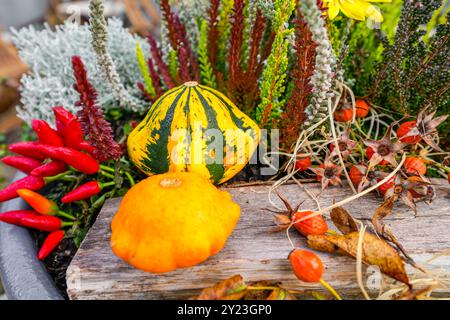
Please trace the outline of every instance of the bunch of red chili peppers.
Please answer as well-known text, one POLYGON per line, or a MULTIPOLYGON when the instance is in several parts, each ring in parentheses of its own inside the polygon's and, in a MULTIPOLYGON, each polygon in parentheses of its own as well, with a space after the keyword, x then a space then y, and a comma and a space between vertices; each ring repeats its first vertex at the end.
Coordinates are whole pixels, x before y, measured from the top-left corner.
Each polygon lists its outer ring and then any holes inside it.
MULTIPOLYGON (((19 155, 13 156, 7 156, 2 159, 3 163, 26 173, 26 177, 16 181, 0 191, 0 203, 20 196, 35 210, 23 210, 7 212, 0 214, 0 221, 21 226, 32 228, 49 233, 38 254, 38 259, 43 259, 49 255, 63 239, 65 235, 63 228, 72 226, 76 218, 72 215, 61 211, 56 203, 35 192, 41 189, 47 184, 62 178, 70 172, 76 171, 86 174, 94 174, 99 172, 100 165, 93 155, 95 150, 88 142, 84 140, 81 125, 77 117, 62 107, 53 107, 56 123, 56 131, 45 120, 32 120, 32 128, 37 135, 38 141, 30 142, 21 142, 9 145, 9 150, 19 155), (64 221, 60 218, 64 218, 70 221, 64 221)), ((96 180, 92 180, 80 186, 63 196, 61 200, 64 204, 87 199, 100 193, 103 188, 114 185, 114 182, 101 183, 96 180)))

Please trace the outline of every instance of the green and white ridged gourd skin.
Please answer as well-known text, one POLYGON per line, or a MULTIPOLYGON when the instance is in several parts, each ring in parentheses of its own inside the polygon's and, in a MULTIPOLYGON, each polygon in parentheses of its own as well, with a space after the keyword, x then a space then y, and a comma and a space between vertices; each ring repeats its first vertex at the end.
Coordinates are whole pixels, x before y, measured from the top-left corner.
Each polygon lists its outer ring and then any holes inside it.
POLYGON ((192 81, 170 90, 160 97, 152 106, 145 118, 130 134, 127 141, 129 155, 133 163, 141 170, 148 175, 185 171, 198 173, 217 185, 230 179, 245 167, 256 149, 260 138, 260 131, 256 123, 241 111, 226 97, 216 90, 192 81))

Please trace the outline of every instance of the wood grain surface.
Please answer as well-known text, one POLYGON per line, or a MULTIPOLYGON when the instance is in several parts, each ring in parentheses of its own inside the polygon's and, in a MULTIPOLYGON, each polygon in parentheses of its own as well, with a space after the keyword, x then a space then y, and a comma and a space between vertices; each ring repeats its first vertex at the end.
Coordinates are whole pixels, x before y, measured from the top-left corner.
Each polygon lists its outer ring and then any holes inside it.
MULTIPOLYGON (((105 204, 94 225, 89 232, 67 271, 68 294, 71 299, 185 299, 198 294, 201 289, 236 274, 241 274, 246 281, 273 280, 281 282, 284 287, 294 289, 311 289, 322 291, 321 285, 299 282, 292 273, 287 257, 291 247, 285 232, 273 233, 274 224, 272 215, 265 210, 267 208, 276 209, 269 200, 268 195, 269 186, 249 186, 236 188, 226 188, 241 207, 241 219, 223 250, 203 263, 194 267, 159 275, 142 272, 129 266, 114 255, 109 247, 110 223, 122 199, 112 199, 105 204)), ((434 275, 446 281, 450 280, 450 256, 444 254, 427 264, 428 259, 450 248, 450 189, 446 181, 438 179, 437 199, 430 205, 419 203, 417 217, 403 204, 396 205, 394 209, 395 214, 385 220, 414 259, 434 275)), ((363 298, 356 281, 356 264, 354 259, 346 256, 319 253, 326 267, 323 278, 331 284, 345 298, 363 298)), ((376 194, 369 194, 344 206, 352 215, 368 224, 375 209, 382 201, 376 194)), ((277 189, 294 204, 304 200, 301 208, 315 208, 315 204, 297 184, 288 184, 277 189)), ((327 206, 352 194, 349 188, 333 187, 321 193, 319 198, 322 206, 327 206)), ((364 284, 371 284, 377 275, 372 268, 367 270, 364 266, 364 284)), ((291 237, 296 247, 306 247, 305 240, 295 232, 291 230, 291 237)), ((409 266, 407 270, 410 278, 425 277, 409 266)), ((316 194, 320 194, 320 186, 316 184, 307 184, 308 190, 316 194)), ((368 291, 375 299, 380 291, 377 287, 369 285, 368 291)), ((385 276, 383 288, 388 288, 393 282, 385 276)), ((273 193, 271 200, 281 208, 281 203, 273 193)), ((444 294, 448 292, 449 288, 437 290, 444 294)))

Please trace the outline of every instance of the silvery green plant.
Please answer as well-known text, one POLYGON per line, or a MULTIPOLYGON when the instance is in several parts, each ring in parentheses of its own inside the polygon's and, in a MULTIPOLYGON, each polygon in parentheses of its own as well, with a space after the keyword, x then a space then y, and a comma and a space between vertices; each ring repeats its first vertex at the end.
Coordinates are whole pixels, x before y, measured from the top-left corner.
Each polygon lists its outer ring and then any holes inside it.
MULTIPOLYGON (((18 107, 18 116, 29 124, 33 118, 43 119, 53 124, 53 114, 50 108, 56 105, 62 105, 69 110, 75 112, 77 108, 73 105, 79 100, 79 94, 72 88, 74 81, 70 60, 73 55, 79 55, 83 60, 87 68, 89 79, 98 92, 99 102, 105 110, 119 106, 118 99, 112 95, 110 89, 103 79, 96 60, 95 54, 90 45, 91 37, 87 25, 80 25, 73 23, 67 23, 52 30, 47 24, 43 29, 39 30, 32 26, 12 31, 14 43, 19 50, 20 55, 30 68, 30 73, 22 76, 20 89, 22 106, 18 107)), ((108 50, 124 87, 137 99, 141 98, 140 92, 135 89, 135 83, 140 77, 139 71, 135 56, 136 41, 140 41, 145 55, 149 50, 146 41, 132 35, 123 26, 122 22, 117 19, 110 19, 107 26, 108 38, 108 50)), ((145 105, 142 100, 139 110, 143 109, 145 105)))
POLYGON ((313 123, 317 122, 326 117, 328 112, 327 107, 328 99, 333 96, 334 71, 336 64, 336 60, 323 18, 321 16, 322 14, 317 4, 316 0, 303 0, 298 3, 302 13, 312 35, 312 38, 317 45, 315 52, 315 64, 314 73, 311 78, 312 92, 311 104, 306 108, 307 118, 303 127, 307 127, 313 123))

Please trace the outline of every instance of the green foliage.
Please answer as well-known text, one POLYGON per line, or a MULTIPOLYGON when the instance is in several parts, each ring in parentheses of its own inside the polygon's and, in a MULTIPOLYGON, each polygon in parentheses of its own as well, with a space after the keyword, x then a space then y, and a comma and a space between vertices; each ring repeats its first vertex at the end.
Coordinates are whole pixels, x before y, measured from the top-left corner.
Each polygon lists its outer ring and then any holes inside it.
POLYGON ((424 42, 428 43, 428 41, 431 35, 434 31, 437 26, 440 25, 445 24, 447 20, 446 18, 450 11, 450 5, 447 3, 443 3, 439 9, 435 11, 431 19, 427 25, 426 29, 427 33, 424 37, 424 42))
POLYGON ((216 79, 212 68, 209 60, 208 47, 208 24, 206 20, 203 20, 201 24, 200 35, 198 47, 198 56, 200 71, 200 78, 202 83, 210 87, 215 88, 217 87, 216 79))
POLYGON ((383 49, 380 41, 377 37, 373 30, 368 27, 364 22, 355 22, 352 28, 347 42, 348 50, 347 54, 344 59, 343 64, 344 71, 346 81, 352 84, 352 88, 356 96, 363 96, 370 85, 373 78, 376 72, 374 66, 378 64, 381 60, 381 56, 383 49))
POLYGON ((136 42, 136 56, 139 68, 139 69, 144 80, 144 83, 146 91, 153 97, 157 94, 156 93, 152 83, 152 81, 148 68, 147 63, 140 44, 139 42, 136 42))
POLYGON ((449 37, 450 31, 448 23, 440 24, 435 27, 433 32, 428 39, 428 43, 424 42, 424 37, 427 33, 426 27, 433 18, 435 11, 442 6, 442 1, 432 0, 417 6, 412 0, 405 0, 401 15, 393 40, 383 39, 384 50, 381 63, 375 68, 378 72, 375 78, 374 85, 369 93, 378 103, 391 108, 405 114, 416 115, 421 108, 428 107, 435 109, 448 104, 450 83, 450 74, 442 70, 450 70, 450 62, 448 58, 450 54, 449 37))
MULTIPOLYGON (((244 0, 245 5, 244 8, 244 19, 245 17, 244 23, 243 36, 242 51, 241 53, 242 57, 247 57, 249 53, 249 42, 251 30, 252 18, 251 8, 252 4, 251 5, 251 0, 244 0)), ((243 65, 246 66, 246 61, 244 58, 243 65)))
POLYGON ((388 39, 392 39, 395 34, 396 27, 398 23, 400 17, 401 9, 403 4, 403 0, 393 0, 389 3, 378 3, 377 5, 381 10, 384 20, 381 24, 381 29, 388 39))
POLYGON ((343 44, 342 41, 342 34, 344 33, 344 29, 346 24, 345 21, 348 19, 343 15, 339 15, 333 20, 328 22, 328 35, 334 51, 335 55, 339 55, 339 51, 343 44))
POLYGON ((276 11, 273 23, 273 30, 275 37, 271 52, 267 60, 267 63, 263 72, 262 80, 260 88, 260 96, 261 100, 259 105, 257 106, 255 118, 264 127, 270 120, 278 117, 285 102, 283 95, 285 91, 285 82, 288 63, 288 51, 289 43, 286 37, 293 32, 293 29, 287 26, 291 15, 294 9, 296 4, 295 0, 284 1, 280 0, 276 0, 274 4, 276 11))
POLYGON ((231 15, 234 3, 234 0, 222 0, 221 3, 220 13, 220 17, 217 28, 218 28, 218 32, 220 36, 218 46, 217 69, 222 73, 226 72, 226 58, 228 51, 230 29, 231 31, 231 25, 229 19, 231 15))
POLYGON ((176 79, 178 67, 178 62, 177 53, 175 50, 171 49, 169 53, 169 66, 168 64, 170 76, 174 79, 176 79))

